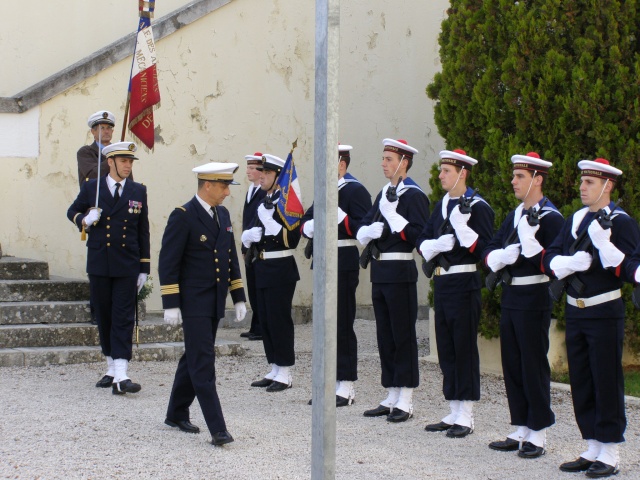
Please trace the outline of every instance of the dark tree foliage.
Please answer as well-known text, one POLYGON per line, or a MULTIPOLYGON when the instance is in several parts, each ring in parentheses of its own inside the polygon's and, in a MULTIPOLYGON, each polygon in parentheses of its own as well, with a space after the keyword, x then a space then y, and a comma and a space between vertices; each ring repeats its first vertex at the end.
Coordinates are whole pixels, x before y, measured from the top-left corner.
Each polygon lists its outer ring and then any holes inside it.
MULTIPOLYGON (((554 163, 544 191, 566 216, 581 207, 578 191, 579 173, 577 161, 605 157, 625 172, 613 195, 623 197, 623 208, 637 220, 640 216, 640 189, 636 188, 640 175, 640 9, 636 0, 602 2, 590 0, 452 0, 439 39, 442 70, 427 87, 427 96, 436 101, 435 122, 449 149, 462 148, 479 160, 470 180, 496 211, 496 229, 517 203, 510 186, 512 154, 534 151, 554 163)), ((498 336, 499 294, 491 294, 485 290, 481 331, 485 336, 498 336)), ((636 351, 640 351, 640 315, 629 305, 626 329, 627 339, 636 351)), ((433 202, 443 195, 434 166, 430 180, 433 202)), ((557 307, 556 315, 562 323, 563 311, 557 307)), ((625 298, 630 299, 628 286, 625 298)))

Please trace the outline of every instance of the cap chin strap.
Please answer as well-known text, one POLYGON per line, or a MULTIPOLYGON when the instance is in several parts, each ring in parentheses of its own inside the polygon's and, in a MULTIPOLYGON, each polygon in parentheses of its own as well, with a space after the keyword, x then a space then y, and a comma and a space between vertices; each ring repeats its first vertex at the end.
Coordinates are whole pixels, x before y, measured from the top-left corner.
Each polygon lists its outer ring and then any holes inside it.
POLYGON ((596 201, 595 201, 590 205, 589 206, 597 205, 602 197, 602 196, 607 185, 609 181, 609 179, 606 179, 605 184, 604 184, 600 194, 596 201))
POLYGON ((463 167, 461 167, 461 169, 459 173, 455 183, 454 182, 454 186, 449 190, 449 192, 454 191, 461 177, 462 172, 466 169, 463 167))
POLYGON ((537 170, 534 170, 534 172, 532 176, 532 179, 529 186, 526 194, 522 201, 525 202, 529 194, 533 184, 533 182, 537 173, 537 170))
POLYGON ((273 188, 279 176, 279 173, 281 172, 276 172, 276 174, 272 183, 268 190, 269 191, 271 191, 273 188))
POLYGON ((397 173, 401 164, 405 157, 405 155, 403 154, 400 159, 400 161, 395 171, 390 180, 390 182, 391 182, 397 173))

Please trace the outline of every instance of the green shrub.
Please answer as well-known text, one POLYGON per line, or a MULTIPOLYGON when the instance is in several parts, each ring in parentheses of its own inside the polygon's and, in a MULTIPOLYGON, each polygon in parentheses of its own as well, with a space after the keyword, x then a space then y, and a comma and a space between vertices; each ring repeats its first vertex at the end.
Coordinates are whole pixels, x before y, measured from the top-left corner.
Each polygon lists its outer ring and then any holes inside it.
MULTIPOLYGON (((606 158, 625 172, 613 195, 622 195, 624 209, 637 220, 640 214, 640 189, 634 188, 640 181, 640 13, 637 0, 600 2, 569 0, 508 1, 504 0, 452 0, 439 39, 442 70, 426 88, 428 96, 435 101, 435 122, 449 149, 462 148, 480 161, 473 171, 471 183, 492 206, 496 214, 496 229, 517 203, 510 186, 512 154, 534 151, 554 163, 544 191, 566 216, 581 207, 578 191, 579 174, 576 163, 582 159, 606 158)), ((499 296, 483 291, 483 311, 480 330, 485 336, 498 336, 499 296)), ((640 352, 640 314, 628 304, 625 336, 635 352, 640 352)), ((437 201, 443 195, 434 166, 430 182, 432 188, 431 201, 437 201)), ((563 327, 563 308, 560 304, 554 313, 563 327)), ((629 289, 625 288, 625 298, 630 299, 629 289)))

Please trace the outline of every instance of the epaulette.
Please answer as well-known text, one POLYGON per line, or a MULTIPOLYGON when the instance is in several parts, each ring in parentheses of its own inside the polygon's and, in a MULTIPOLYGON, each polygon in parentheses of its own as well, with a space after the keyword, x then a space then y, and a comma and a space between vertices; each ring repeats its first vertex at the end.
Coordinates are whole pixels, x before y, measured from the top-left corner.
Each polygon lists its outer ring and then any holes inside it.
POLYGON ((180 209, 186 212, 186 209, 182 206, 178 206, 174 208, 179 209, 180 209))

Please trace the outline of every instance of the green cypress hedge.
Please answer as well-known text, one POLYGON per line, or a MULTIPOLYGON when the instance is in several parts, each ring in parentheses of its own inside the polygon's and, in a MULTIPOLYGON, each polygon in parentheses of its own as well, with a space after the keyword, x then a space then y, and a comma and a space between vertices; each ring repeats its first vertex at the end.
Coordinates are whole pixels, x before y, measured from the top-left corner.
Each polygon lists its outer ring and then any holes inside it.
MULTIPOLYGON (((623 197, 623 208, 637 220, 640 216, 640 9, 636 0, 598 2, 573 0, 483 0, 452 0, 439 39, 442 70, 426 88, 427 96, 436 101, 435 122, 449 149, 462 148, 480 161, 473 171, 471 182, 495 209, 496 229, 517 203, 510 185, 512 154, 534 151, 554 163, 544 191, 566 216, 581 207, 578 191, 579 179, 578 160, 603 157, 625 172, 613 195, 623 197)), ((480 331, 486 337, 498 336, 499 308, 499 291, 493 294, 483 289, 483 312, 480 331)), ((634 351, 640 352, 640 316, 630 303, 630 289, 627 285, 624 296, 629 300, 627 307, 626 337, 634 351)), ((443 194, 434 165, 430 180, 432 201, 437 201, 443 194)), ((555 315, 563 326, 563 305, 557 305, 555 315)))

